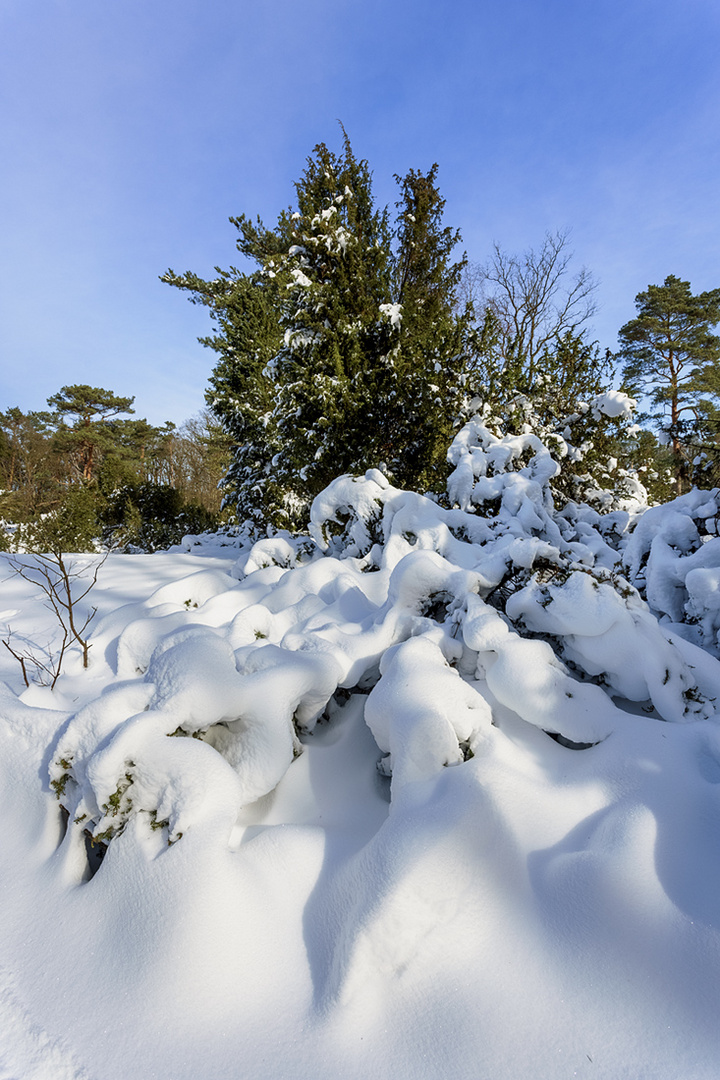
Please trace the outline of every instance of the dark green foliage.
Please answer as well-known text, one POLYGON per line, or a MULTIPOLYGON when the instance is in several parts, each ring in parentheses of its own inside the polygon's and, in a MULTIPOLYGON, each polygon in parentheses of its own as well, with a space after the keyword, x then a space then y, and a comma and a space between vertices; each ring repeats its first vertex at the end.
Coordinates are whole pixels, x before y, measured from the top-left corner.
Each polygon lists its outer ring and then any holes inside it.
POLYGON ((66 552, 89 552, 95 550, 95 542, 99 535, 98 513, 100 506, 100 501, 95 491, 80 484, 70 485, 63 493, 61 504, 54 510, 29 522, 21 527, 22 546, 28 551, 59 556, 66 552))
POLYGON ((632 439, 624 440, 621 446, 621 454, 628 467, 636 472, 648 495, 648 501, 651 505, 670 501, 675 497, 676 489, 673 468, 673 458, 671 448, 660 443, 655 433, 647 428, 641 428, 632 439))
POLYGON ((465 405, 466 383, 470 369, 471 309, 457 315, 458 287, 467 258, 452 262, 452 254, 460 239, 460 232, 443 225, 444 202, 437 187, 437 164, 426 174, 412 170, 404 177, 395 176, 401 192, 397 205, 396 244, 392 265, 392 298, 400 307, 401 320, 392 372, 392 382, 380 399, 385 419, 378 417, 378 426, 385 432, 386 448, 383 455, 394 483, 411 488, 442 490, 447 476, 446 454, 465 405))
POLYGON ((87 484, 95 479, 103 457, 115 449, 117 443, 116 430, 108 421, 122 413, 132 413, 133 397, 122 398, 107 390, 82 384, 63 387, 59 392, 48 399, 48 404, 54 411, 57 421, 57 427, 54 439, 55 450, 69 459, 79 480, 87 484))
POLYGON ((50 451, 51 430, 48 414, 35 412, 25 414, 16 406, 0 414, 0 515, 11 521, 24 522, 39 514, 45 513, 57 506, 62 477, 61 462, 50 451))
POLYGON ((688 454, 692 461, 692 478, 694 483, 701 488, 710 488, 720 486, 720 414, 714 405, 708 408, 699 408, 698 417, 691 430, 686 434, 688 454))
POLYGON ((123 484, 146 478, 154 463, 166 456, 168 440, 172 438, 176 426, 168 421, 161 429, 151 425, 144 419, 115 419, 104 421, 103 426, 106 439, 101 462, 96 473, 98 485, 103 492, 110 492, 123 484))
POLYGON ((122 398, 105 389, 74 384, 48 399, 56 412, 23 414, 17 407, 0 414, 0 519, 13 524, 0 528, 0 549, 90 551, 103 530, 123 526, 125 543, 163 547, 180 540, 184 534, 217 527, 220 504, 217 488, 230 455, 226 435, 208 414, 190 419, 178 430, 172 422, 156 428, 143 419, 125 418, 118 414, 129 410, 133 398, 122 398))
MULTIPOLYGON (((524 356, 511 354, 503 365, 499 367, 492 341, 480 355, 478 365, 478 385, 488 425, 500 435, 518 435, 530 430, 544 441, 559 466, 559 473, 550 481, 553 495, 559 507, 569 501, 590 502, 599 509, 610 509, 613 504, 605 497, 608 491, 622 497, 629 495, 627 464, 631 464, 631 472, 643 467, 645 461, 627 415, 612 417, 603 414, 593 403, 613 385, 615 370, 610 352, 601 353, 596 343, 589 343, 583 335, 569 332, 548 345, 530 364, 524 356)), ((485 322, 485 334, 491 338, 493 318, 491 312, 485 322)))
POLYGON ((187 502, 178 490, 169 486, 145 482, 126 485, 112 494, 107 500, 101 516, 104 537, 114 545, 122 547, 135 547, 150 552, 166 548, 181 541, 186 534, 195 534, 216 529, 218 525, 217 517, 198 504, 187 502))
POLYGON ((720 319, 720 288, 692 296, 690 283, 671 275, 666 278, 662 286, 651 285, 634 298, 638 315, 623 326, 618 335, 621 345, 619 356, 625 360, 625 378, 636 394, 647 396, 651 409, 649 416, 670 445, 677 495, 686 489, 692 478, 692 460, 697 451, 697 443, 709 437, 712 446, 717 447, 713 430, 717 428, 717 404, 720 399, 720 377, 717 366, 720 355, 720 338, 710 331, 720 319))
POLYGON ((468 321, 454 314, 457 286, 464 261, 450 262, 459 234, 441 225, 444 203, 436 187, 437 165, 427 175, 413 171, 398 180, 401 195, 395 232, 391 232, 387 211, 375 207, 368 163, 355 157, 346 135, 339 156, 322 144, 315 148, 296 187, 297 211, 283 211, 272 231, 244 216, 230 219, 238 230, 237 248, 258 267, 252 274, 219 270, 213 282, 168 271, 163 280, 190 292, 192 301, 208 306, 217 332, 202 341, 219 353, 206 401, 234 440, 234 455, 225 486, 241 520, 256 525, 295 526, 304 522, 310 500, 337 475, 381 465, 395 482, 411 487, 441 484, 447 472, 445 454, 462 402, 462 374, 467 364, 468 321))
POLYGON ((284 343, 272 363, 276 386, 273 416, 281 446, 273 464, 280 484, 298 503, 302 516, 309 500, 339 474, 379 464, 376 395, 387 379, 395 337, 390 319, 382 315, 381 306, 391 303, 389 256, 390 238, 386 213, 375 210, 367 162, 356 160, 346 138, 343 155, 336 156, 323 145, 316 148, 297 187, 299 214, 293 221, 293 244, 278 264, 271 260, 272 269, 288 280, 278 313, 284 343))

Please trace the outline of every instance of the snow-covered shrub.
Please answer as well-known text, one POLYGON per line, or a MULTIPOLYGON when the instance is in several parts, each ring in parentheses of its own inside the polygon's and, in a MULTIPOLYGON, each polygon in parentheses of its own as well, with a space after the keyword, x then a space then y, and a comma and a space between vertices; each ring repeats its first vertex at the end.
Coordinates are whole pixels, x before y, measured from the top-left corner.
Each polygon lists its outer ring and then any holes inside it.
MULTIPOLYGON (((713 717, 720 688, 718 663, 658 619, 636 587, 643 572, 672 585, 671 560, 688 568, 678 579, 677 613, 699 601, 694 575, 715 572, 715 496, 700 496, 660 515, 632 501, 608 514, 568 500, 558 511, 550 487, 559 467, 545 444, 531 433, 500 438, 476 417, 460 431, 451 448, 448 505, 392 486, 379 470, 336 479, 312 503, 310 540, 277 533, 240 554, 233 577, 212 571, 160 588, 117 642, 117 681, 110 691, 69 719, 52 756, 51 781, 76 825, 107 844, 130 824, 175 841, 187 830, 211 821, 229 834, 239 809, 272 791, 318 724, 327 720, 350 695, 363 694, 366 720, 378 746, 379 770, 392 776, 392 795, 483 752, 491 726, 508 720, 540 730, 568 749, 590 749, 623 727, 632 711, 673 723, 713 717)), ((715 588, 705 592, 704 618, 710 621, 715 588)))
POLYGON ((718 538, 720 515, 720 488, 702 492, 696 489, 665 504, 647 509, 638 522, 623 552, 624 572, 646 600, 652 612, 676 631, 715 655, 720 657, 720 542, 718 538))
POLYGON ((486 429, 496 437, 533 435, 541 441, 558 467, 550 485, 558 508, 568 501, 582 502, 604 512, 619 508, 627 499, 645 501, 645 492, 637 473, 648 476, 646 465, 648 451, 634 418, 636 401, 623 392, 609 388, 615 378, 611 355, 602 355, 596 345, 588 342, 583 334, 567 333, 546 345, 540 353, 532 357, 513 351, 501 358, 494 354, 491 341, 489 352, 481 350, 475 390, 478 395, 470 405, 486 429))
POLYGON ((285 530, 277 530, 273 535, 258 541, 251 545, 251 549, 247 555, 239 559, 237 565, 238 576, 245 576, 258 569, 274 566, 285 568, 303 564, 319 554, 315 545, 306 537, 295 536, 285 530))

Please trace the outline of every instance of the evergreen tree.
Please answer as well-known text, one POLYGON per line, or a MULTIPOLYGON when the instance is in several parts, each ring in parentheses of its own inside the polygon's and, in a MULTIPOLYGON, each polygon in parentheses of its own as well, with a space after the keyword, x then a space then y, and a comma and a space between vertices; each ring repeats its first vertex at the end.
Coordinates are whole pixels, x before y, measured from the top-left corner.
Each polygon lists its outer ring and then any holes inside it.
POLYGON ((218 517, 199 504, 185 499, 179 490, 168 485, 145 481, 130 483, 114 491, 104 503, 100 515, 104 540, 115 547, 152 552, 179 543, 187 533, 195 534, 218 529, 218 517))
POLYGON ((393 368, 394 383, 380 402, 386 420, 377 419, 390 444, 384 455, 394 482, 407 487, 441 490, 447 477, 447 452, 465 405, 467 380, 471 361, 471 306, 458 315, 458 289, 467 257, 453 261, 453 252, 460 240, 460 232, 442 224, 445 201, 437 190, 437 163, 426 174, 412 169, 405 177, 395 176, 400 189, 392 266, 392 291, 400 323, 393 368))
POLYGON ((634 394, 648 397, 653 411, 649 415, 670 445, 677 495, 682 494, 691 479, 692 446, 704 421, 712 423, 716 413, 716 403, 720 398, 720 380, 716 365, 720 355, 720 338, 710 331, 720 319, 720 288, 692 296, 690 283, 670 275, 661 286, 651 285, 635 299, 638 315, 623 326, 618 335, 621 346, 619 354, 625 361, 625 377, 634 394))
MULTIPOLYGON (((103 422, 104 432, 109 441, 104 447, 101 463, 96 475, 101 492, 108 494, 125 484, 148 480, 162 465, 167 456, 170 443, 177 426, 168 420, 162 427, 151 426, 146 419, 129 419, 117 417, 103 422)), ((176 483, 174 476, 169 482, 176 483)))
POLYGON ((0 514, 12 521, 26 521, 35 515, 45 513, 59 504, 62 478, 58 462, 51 452, 51 431, 48 414, 36 412, 25 413, 13 406, 0 414, 0 514))
POLYGON ((50 512, 20 526, 14 539, 16 545, 20 543, 25 550, 43 554, 50 554, 58 559, 66 552, 76 553, 93 551, 100 532, 98 517, 99 504, 95 491, 83 484, 75 483, 64 489, 61 503, 50 512))
POLYGON ((278 312, 284 343, 269 365, 276 382, 273 418, 280 443, 273 465, 288 500, 303 517, 310 499, 340 473, 358 471, 379 463, 376 452, 383 436, 378 429, 376 400, 387 383, 396 331, 391 312, 390 269, 390 235, 386 212, 375 209, 368 162, 356 160, 346 135, 342 155, 336 156, 324 144, 317 147, 296 187, 298 211, 292 215, 292 244, 284 255, 269 260, 266 269, 280 275, 285 284, 278 312))
POLYGON ((84 384, 63 387, 59 392, 48 399, 48 405, 54 410, 57 426, 54 442, 56 450, 67 457, 71 463, 77 478, 82 482, 88 484, 95 480, 103 458, 117 447, 116 434, 108 420, 123 413, 132 413, 133 397, 120 397, 105 389, 92 387, 84 384))
POLYGON ((340 155, 319 144, 296 185, 297 210, 282 212, 273 231, 244 217, 230 219, 239 231, 238 249, 258 266, 252 274, 217 269, 214 282, 169 271, 162 279, 190 292, 192 301, 209 307, 218 332, 202 341, 220 354, 206 399, 235 442, 234 460, 225 483, 242 519, 258 524, 291 525, 303 523, 310 499, 341 472, 360 472, 380 464, 398 484, 423 487, 448 475, 445 454, 463 400, 462 377, 467 361, 468 318, 455 316, 456 290, 464 261, 450 262, 459 234, 442 226, 443 203, 436 186, 437 165, 426 175, 413 171, 401 180, 397 226, 393 237, 386 211, 375 206, 368 162, 356 159, 346 134, 340 155))
POLYGON ((533 433, 545 443, 559 466, 558 473, 550 483, 557 506, 570 502, 589 502, 599 510, 608 510, 638 489, 635 474, 645 464, 637 443, 631 398, 620 392, 611 392, 615 371, 612 355, 607 352, 603 355, 596 344, 588 342, 583 334, 568 333, 548 344, 529 366, 523 357, 511 355, 502 367, 497 365, 492 340, 486 348, 481 393, 487 426, 499 436, 533 433))

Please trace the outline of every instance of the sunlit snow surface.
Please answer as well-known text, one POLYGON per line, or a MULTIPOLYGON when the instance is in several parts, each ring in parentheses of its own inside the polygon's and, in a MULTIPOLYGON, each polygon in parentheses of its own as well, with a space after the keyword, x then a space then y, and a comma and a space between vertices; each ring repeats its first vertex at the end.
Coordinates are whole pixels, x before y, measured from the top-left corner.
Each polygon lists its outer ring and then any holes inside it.
MULTIPOLYGON (((720 683, 712 588, 704 615, 688 629, 682 619, 699 600, 698 573, 716 582, 708 522, 718 514, 711 494, 642 519, 633 533, 631 513, 617 514, 614 531, 590 513, 558 515, 548 501, 542 449, 531 445, 520 469, 486 468, 503 454, 475 434, 452 511, 390 486, 378 472, 333 484, 314 505, 315 549, 280 536, 245 550, 208 544, 166 554, 110 557, 100 572, 89 672, 72 657, 55 690, 23 687, 18 666, 4 648, 0 664, 0 1072, 1 1080, 249 1080, 365 1078, 507 1080, 602 1077, 608 1080, 714 1080, 720 1072, 720 735, 715 712, 720 683), (644 574, 676 607, 648 606, 626 582, 644 574), (472 511, 482 508, 482 479, 496 505, 491 518, 472 511), (66 829, 51 780, 70 814, 66 829)), ((27 583, 2 574, 0 624, 35 641, 53 629, 27 583)))

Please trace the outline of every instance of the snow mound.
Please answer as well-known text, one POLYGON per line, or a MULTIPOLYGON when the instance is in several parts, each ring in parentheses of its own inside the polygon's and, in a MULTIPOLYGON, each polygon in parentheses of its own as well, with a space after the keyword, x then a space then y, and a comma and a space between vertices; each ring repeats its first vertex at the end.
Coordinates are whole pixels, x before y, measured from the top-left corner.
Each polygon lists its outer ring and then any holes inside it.
MULTIPOLYGON (((0 684, 1 734, 8 784, 0 789, 0 830, 14 812, 22 842, 0 844, 0 873, 20 890, 17 903, 0 899, 19 999, 38 1001, 40 1030, 67 1033, 67 1060, 109 1080, 153 1074, 166 1080, 202 1075, 270 1077, 529 1078, 583 1075, 712 1080, 720 1050, 715 1004, 720 990, 720 732, 715 705, 720 698, 717 493, 693 493, 662 508, 618 507, 606 515, 572 501, 557 509, 550 489, 558 464, 540 440, 528 434, 500 439, 475 418, 453 442, 447 499, 437 500, 394 488, 380 471, 335 480, 313 503, 309 538, 275 534, 210 569, 163 582, 97 622, 91 655, 100 656, 80 701, 64 712, 35 709, 0 684), (77 994, 108 1021, 99 1045, 77 994), (39 911, 28 946, 27 910, 39 911), (39 793, 36 776, 49 774, 50 792, 39 793), (39 751, 28 754, 37 713, 39 751)), ((622 409, 612 397, 592 407, 622 409)))
MULTIPOLYGON (((713 498, 698 496, 658 513, 649 509, 636 523, 627 511, 603 516, 573 503, 556 512, 549 484, 559 467, 536 435, 497 438, 476 417, 460 432, 450 450, 449 506, 393 487, 377 469, 361 477, 341 476, 316 498, 311 515, 311 542, 282 533, 258 542, 236 562, 235 577, 210 569, 160 588, 147 600, 145 614, 122 630, 117 647, 117 675, 128 681, 70 718, 53 756, 50 779, 77 823, 105 844, 124 830, 132 816, 146 813, 171 841, 214 814, 228 835, 239 811, 273 791, 302 749, 300 741, 353 691, 367 695, 365 717, 395 792, 479 753, 498 706, 567 747, 592 748, 629 724, 628 712, 640 710, 671 723, 713 719, 720 690, 719 671, 691 644, 677 641, 628 580, 617 576, 621 558, 636 581, 645 566, 651 602, 668 595, 670 575, 660 569, 672 543, 678 554, 672 563, 687 592, 686 605, 698 605, 697 590, 712 571, 720 540, 700 546, 696 517, 717 512, 713 498)), ((712 589, 705 588, 704 622, 720 616, 712 589)))

